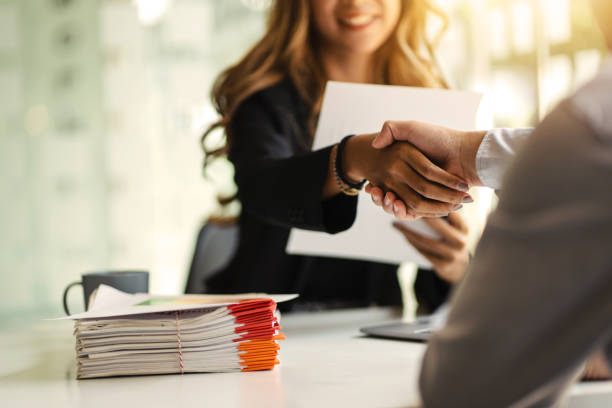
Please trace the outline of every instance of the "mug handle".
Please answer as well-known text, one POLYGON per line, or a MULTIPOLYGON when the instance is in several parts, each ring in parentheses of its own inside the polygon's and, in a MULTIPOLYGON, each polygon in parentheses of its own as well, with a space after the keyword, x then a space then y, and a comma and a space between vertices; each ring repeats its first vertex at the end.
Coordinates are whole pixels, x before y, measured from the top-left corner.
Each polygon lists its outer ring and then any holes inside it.
POLYGON ((70 316, 71 314, 69 311, 67 303, 67 296, 70 289, 74 286, 78 285, 82 285, 82 281, 77 281, 69 284, 65 289, 63 295, 63 305, 66 315, 70 316))

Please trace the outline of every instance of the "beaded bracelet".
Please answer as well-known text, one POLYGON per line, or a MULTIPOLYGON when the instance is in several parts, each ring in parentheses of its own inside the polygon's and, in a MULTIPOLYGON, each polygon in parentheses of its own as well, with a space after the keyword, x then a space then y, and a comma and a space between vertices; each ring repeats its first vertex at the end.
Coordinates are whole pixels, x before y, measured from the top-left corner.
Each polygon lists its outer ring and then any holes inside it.
POLYGON ((358 183, 354 183, 348 180, 344 173, 342 163, 342 152, 345 145, 349 138, 355 135, 348 135, 341 140, 336 149, 336 153, 333 158, 333 162, 334 174, 337 184, 339 188, 344 194, 352 196, 358 195, 361 190, 365 184, 367 180, 364 180, 358 183))

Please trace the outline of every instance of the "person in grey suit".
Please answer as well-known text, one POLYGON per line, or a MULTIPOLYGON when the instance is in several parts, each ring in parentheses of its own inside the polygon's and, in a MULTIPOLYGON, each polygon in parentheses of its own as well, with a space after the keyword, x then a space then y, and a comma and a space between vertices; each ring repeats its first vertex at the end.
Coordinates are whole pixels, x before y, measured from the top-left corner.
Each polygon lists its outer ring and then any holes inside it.
MULTIPOLYGON (((432 337, 422 363, 420 387, 423 404, 427 407, 511 407, 554 406, 559 402, 567 388, 579 375, 587 358, 600 351, 603 358, 598 369, 609 376, 612 359, 612 61, 610 57, 595 79, 559 105, 535 130, 472 132, 461 132, 420 123, 389 122, 375 143, 379 148, 396 140, 407 140, 444 168, 462 177, 472 185, 487 185, 501 189, 499 206, 491 216, 468 272, 452 297, 447 325, 432 337)), ((612 1, 592 0, 596 15, 612 50, 612 1)), ((403 203, 396 201, 387 211, 411 218, 403 203)), ((381 203, 381 190, 369 187, 375 202, 381 203)))

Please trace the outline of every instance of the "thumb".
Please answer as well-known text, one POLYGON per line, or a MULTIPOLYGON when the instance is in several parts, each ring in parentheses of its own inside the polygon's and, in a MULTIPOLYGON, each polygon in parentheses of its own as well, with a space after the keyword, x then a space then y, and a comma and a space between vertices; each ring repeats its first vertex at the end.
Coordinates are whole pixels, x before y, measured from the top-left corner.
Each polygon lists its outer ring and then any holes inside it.
POLYGON ((382 129, 377 135, 373 141, 372 146, 377 149, 381 149, 386 147, 392 144, 395 140, 393 135, 392 126, 390 122, 384 122, 382 129))

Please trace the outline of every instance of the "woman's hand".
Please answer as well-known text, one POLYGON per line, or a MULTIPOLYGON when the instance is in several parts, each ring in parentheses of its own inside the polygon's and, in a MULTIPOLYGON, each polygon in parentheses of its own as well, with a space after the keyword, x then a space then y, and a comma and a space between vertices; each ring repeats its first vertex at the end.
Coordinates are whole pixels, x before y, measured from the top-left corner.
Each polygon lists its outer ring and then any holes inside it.
POLYGON ((402 201, 404 211, 403 218, 412 219, 423 217, 443 216, 460 208, 463 203, 473 201, 467 192, 468 186, 463 180, 456 176, 447 172, 434 164, 422 153, 409 143, 395 143, 382 149, 376 149, 372 147, 372 142, 376 134, 354 136, 348 140, 345 146, 342 159, 346 176, 356 182, 365 179, 397 195, 397 199, 402 201))
POLYGON ((431 262, 437 275, 442 279, 452 284, 458 283, 463 277, 466 269, 469 263, 469 255, 467 244, 469 229, 462 215, 456 212, 448 214, 448 219, 438 218, 424 218, 423 220, 435 231, 439 234, 440 239, 432 239, 410 229, 400 222, 395 222, 393 226, 402 233, 410 244, 414 246, 423 256, 431 262))

